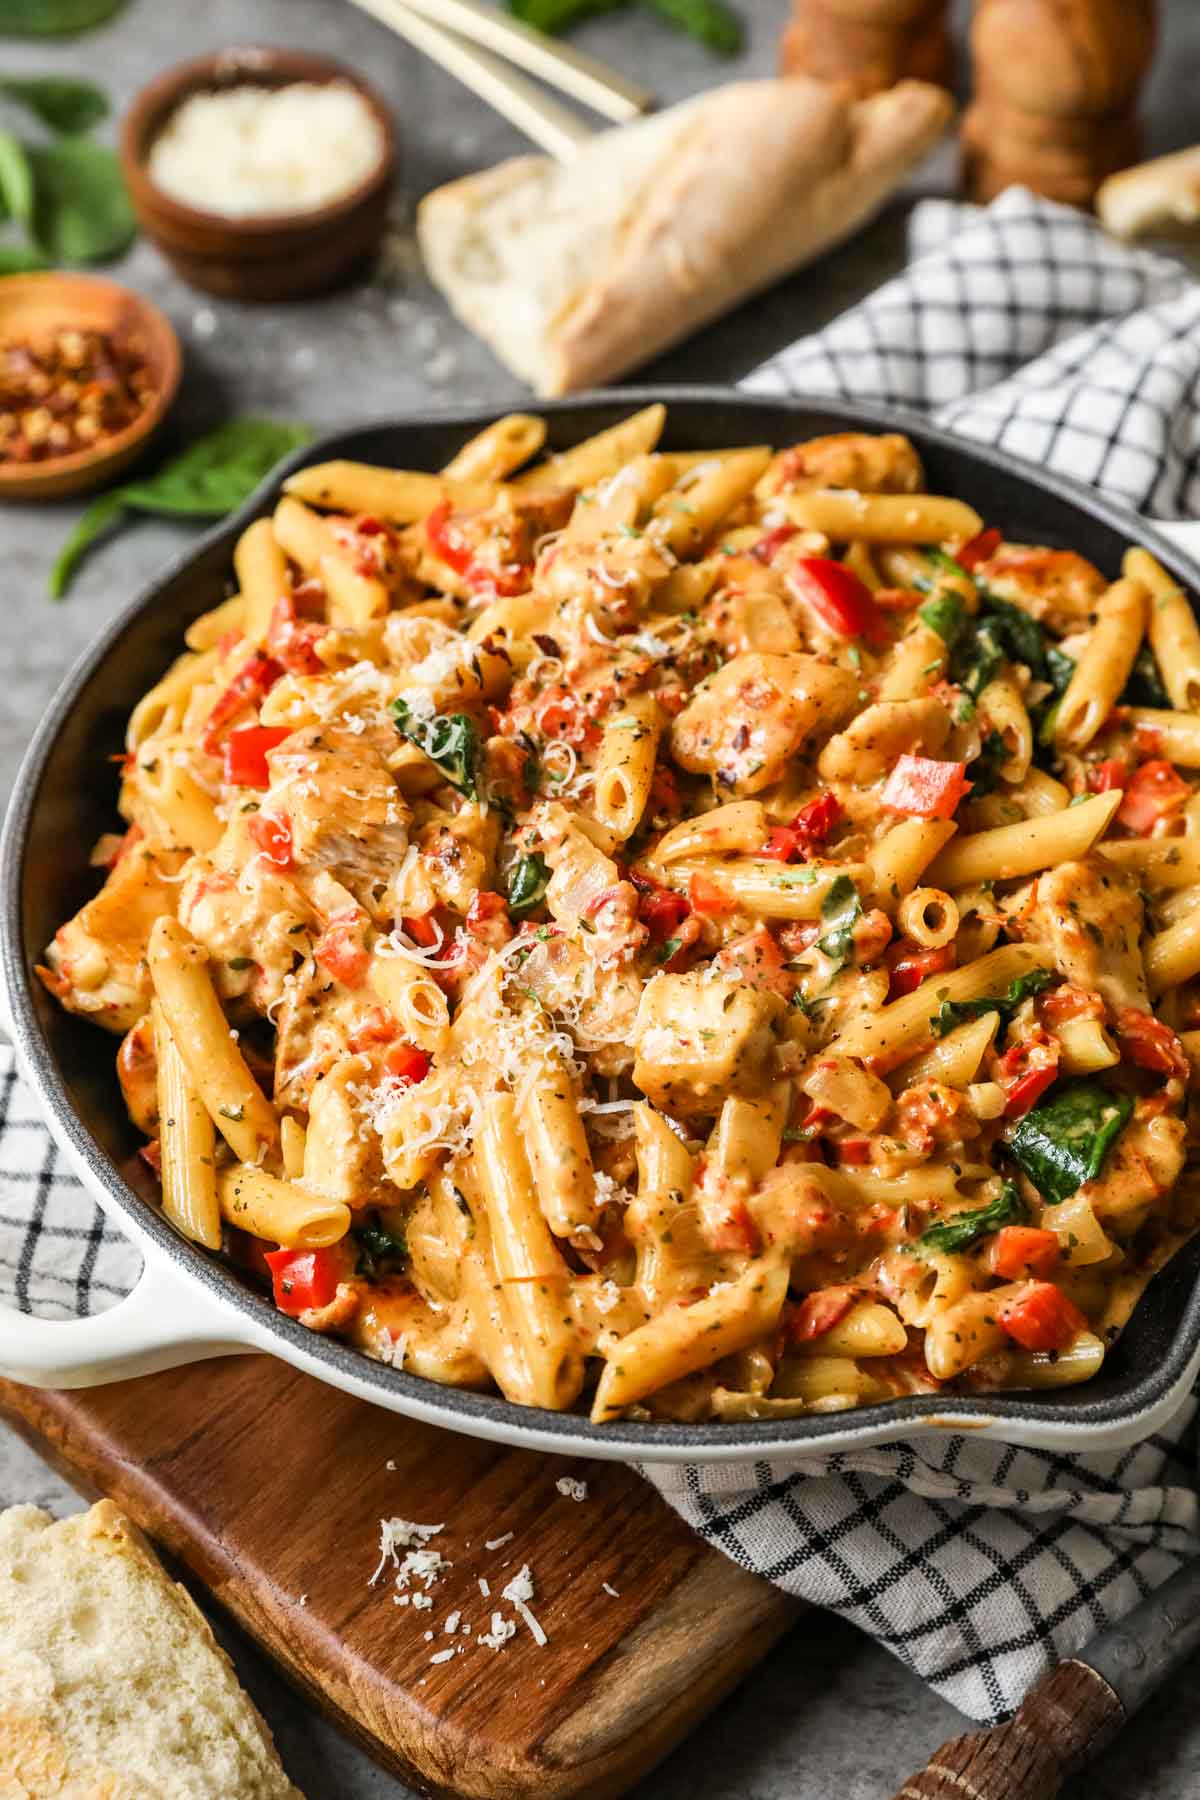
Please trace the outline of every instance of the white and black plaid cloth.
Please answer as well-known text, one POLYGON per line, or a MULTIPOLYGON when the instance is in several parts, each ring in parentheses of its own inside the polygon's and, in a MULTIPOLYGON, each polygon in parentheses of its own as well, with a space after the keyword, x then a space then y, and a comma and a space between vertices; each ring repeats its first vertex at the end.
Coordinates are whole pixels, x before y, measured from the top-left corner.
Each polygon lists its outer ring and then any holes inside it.
MULTIPOLYGON (((696 1530, 745 1566, 862 1626, 968 1714, 993 1721, 1012 1709, 1037 1675, 1125 1612, 1200 1548, 1195 1400, 1164 1430, 1134 1449, 1086 1458, 1012 1448, 959 1434, 780 1466, 653 1466, 643 1471, 696 1530)), ((1167 518, 1200 514, 1200 290, 1174 263, 1114 245, 1086 217, 1013 190, 985 211, 928 201, 914 214, 910 268, 853 311, 772 360, 745 384, 758 392, 832 395, 923 410, 953 428, 1107 489, 1140 511, 1167 518)), ((134 1284, 141 1261, 65 1167, 0 1041, 0 1295, 28 1310, 62 1317, 99 1310, 134 1284)))

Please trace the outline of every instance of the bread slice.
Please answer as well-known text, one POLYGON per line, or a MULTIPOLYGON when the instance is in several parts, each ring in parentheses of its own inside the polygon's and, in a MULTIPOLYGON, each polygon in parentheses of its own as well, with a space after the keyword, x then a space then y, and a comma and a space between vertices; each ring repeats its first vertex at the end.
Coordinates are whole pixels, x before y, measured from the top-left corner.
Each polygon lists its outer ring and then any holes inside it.
POLYGON ((279 1765, 268 1731, 190 1596, 167 1577, 145 1540, 112 1502, 102 1500, 88 1512, 56 1523, 36 1506, 16 1506, 0 1515, 0 1794, 32 1800, 61 1795, 62 1800, 303 1800, 279 1765))
POLYGON ((797 78, 733 84, 594 138, 566 165, 538 155, 517 158, 434 191, 419 205, 418 236, 428 270, 461 318, 542 395, 558 394, 612 380, 849 235, 877 209, 944 132, 953 114, 952 100, 942 89, 911 80, 858 103, 819 81, 797 78))

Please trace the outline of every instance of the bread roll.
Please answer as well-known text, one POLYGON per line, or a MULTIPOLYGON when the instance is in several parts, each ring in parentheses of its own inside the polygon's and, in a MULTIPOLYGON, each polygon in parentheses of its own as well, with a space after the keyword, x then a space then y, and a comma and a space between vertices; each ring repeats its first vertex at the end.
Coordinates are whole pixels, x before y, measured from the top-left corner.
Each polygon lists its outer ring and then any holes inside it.
POLYGON ((1111 176, 1100 189, 1095 204, 1102 223, 1117 236, 1130 239, 1154 233, 1193 234, 1200 228, 1200 146, 1155 159, 1111 176))
POLYGON ((1120 111, 1133 101, 1154 53, 1156 0, 979 0, 970 33, 978 98, 998 98, 1012 107, 1061 118, 1102 118, 1120 111))
POLYGON ((418 237, 428 270, 459 316, 542 395, 554 395, 613 380, 844 238, 873 214, 943 133, 952 117, 952 100, 940 89, 911 81, 858 104, 815 80, 793 79, 734 84, 632 124, 598 134, 565 166, 541 156, 520 157, 432 192, 418 207, 418 237))
POLYGON ((853 4, 853 0, 794 0, 792 20, 781 39, 780 72, 786 75, 808 75, 827 82, 843 82, 858 98, 880 92, 909 77, 947 83, 952 69, 952 47, 944 0, 923 0, 920 10, 902 23, 883 17, 865 0, 858 0, 859 11, 842 14, 840 7, 853 4))
POLYGON ((140 1800, 169 1795, 174 1800, 303 1800, 277 1761, 267 1727, 239 1686, 231 1665, 187 1593, 167 1578, 142 1536, 110 1501, 100 1501, 88 1512, 56 1523, 34 1506, 16 1506, 0 1515, 0 1792, 15 1796, 78 1796, 80 1800, 140 1800))

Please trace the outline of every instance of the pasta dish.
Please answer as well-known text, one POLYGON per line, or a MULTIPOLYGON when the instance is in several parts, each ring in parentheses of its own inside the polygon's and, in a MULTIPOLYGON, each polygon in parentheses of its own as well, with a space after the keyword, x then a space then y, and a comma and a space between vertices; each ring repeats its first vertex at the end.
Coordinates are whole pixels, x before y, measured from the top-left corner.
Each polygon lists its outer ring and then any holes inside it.
POLYGON ((105 834, 92 857, 106 880, 48 948, 42 979, 63 1004, 119 1035, 119 1082, 174 1226, 269 1289, 280 1311, 401 1370, 596 1419, 763 1419, 842 1409, 906 1393, 1056 1387, 1094 1376, 1148 1281, 1200 1222, 1189 1164, 1189 1070, 1200 1046, 1200 632, 1188 600, 1147 550, 1130 546, 1115 582, 1070 548, 1018 544, 960 500, 928 493, 918 453, 903 436, 842 433, 789 446, 660 453, 664 410, 654 405, 564 453, 544 455, 545 424, 525 414, 497 420, 435 474, 336 461, 301 469, 235 546, 233 592, 187 629, 186 650, 132 712, 120 777, 124 835, 105 834))

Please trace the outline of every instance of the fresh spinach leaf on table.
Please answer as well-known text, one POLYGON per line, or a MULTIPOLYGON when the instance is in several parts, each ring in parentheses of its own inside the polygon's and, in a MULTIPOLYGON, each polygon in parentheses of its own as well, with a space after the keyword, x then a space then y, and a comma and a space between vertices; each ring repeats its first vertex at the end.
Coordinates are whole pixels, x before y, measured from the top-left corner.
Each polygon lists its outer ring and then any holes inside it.
POLYGON ((1009 1144, 1010 1153, 1048 1205, 1057 1204, 1071 1197, 1084 1183, 1098 1178, 1108 1152, 1131 1116, 1134 1102, 1129 1095, 1115 1093, 1094 1079, 1079 1079, 1057 1084, 1045 1101, 1022 1117, 1009 1144))
POLYGON ((33 177, 33 210, 30 224, 33 240, 56 262, 83 263, 109 260, 126 249, 137 233, 137 223, 116 156, 109 149, 85 139, 68 138, 47 146, 28 146, 26 151, 33 177))
POLYGON ((49 75, 26 78, 0 77, 0 95, 13 101, 30 111, 52 131, 60 135, 77 135, 88 131, 107 116, 110 110, 107 96, 95 84, 81 79, 49 75))
POLYGON ((56 600, 64 595, 80 561, 95 542, 129 511, 186 518, 219 518, 243 504, 278 461, 312 437, 306 426, 247 417, 230 420, 196 441, 149 476, 132 481, 97 499, 85 512, 64 545, 50 574, 50 595, 56 600))
POLYGON ((86 31, 106 21, 124 5, 125 0, 0 0, 0 36, 70 36, 86 31))

